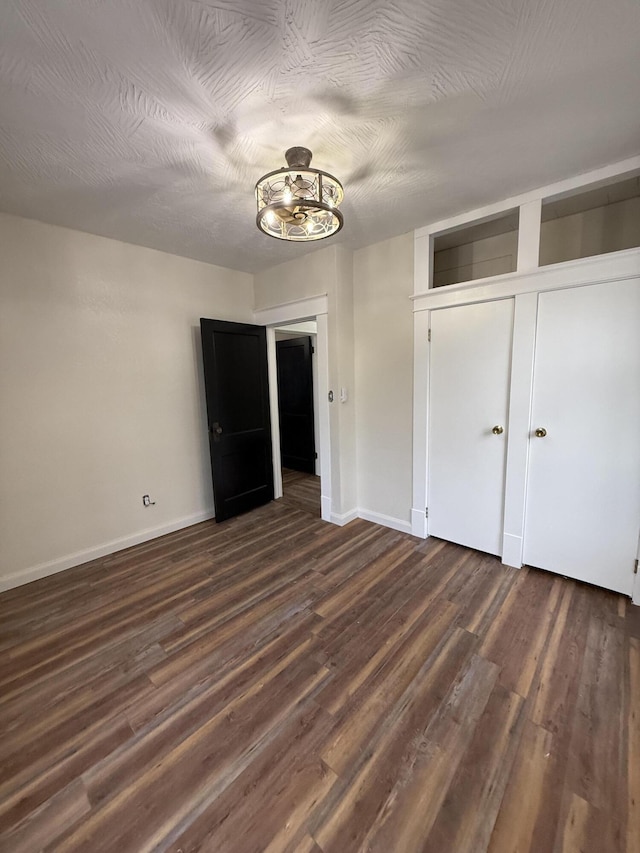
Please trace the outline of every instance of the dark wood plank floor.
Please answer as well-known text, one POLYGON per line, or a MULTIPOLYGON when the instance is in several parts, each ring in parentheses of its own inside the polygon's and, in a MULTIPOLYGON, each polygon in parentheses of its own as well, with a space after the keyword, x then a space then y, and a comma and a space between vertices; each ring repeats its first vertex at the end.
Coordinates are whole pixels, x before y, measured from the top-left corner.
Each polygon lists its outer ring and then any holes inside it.
POLYGON ((321 514, 321 477, 283 468, 282 472, 283 484, 283 496, 281 500, 289 506, 310 513, 319 518, 321 514))
POLYGON ((0 595, 0 768, 0 849, 18 851, 281 853, 349 853, 355 851, 466 853, 637 852, 640 848, 640 612, 618 596, 537 571, 505 569, 497 559, 433 539, 425 542, 360 520, 340 529, 280 501, 223 524, 206 523, 0 595))

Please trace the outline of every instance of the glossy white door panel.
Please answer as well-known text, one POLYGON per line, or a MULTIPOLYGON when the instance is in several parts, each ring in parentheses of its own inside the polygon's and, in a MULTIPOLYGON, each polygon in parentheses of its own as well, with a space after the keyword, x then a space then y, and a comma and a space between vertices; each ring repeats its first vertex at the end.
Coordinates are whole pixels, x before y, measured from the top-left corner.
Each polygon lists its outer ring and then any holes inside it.
POLYGON ((501 554, 502 545, 506 444, 508 432, 507 420, 513 323, 513 298, 437 310, 431 312, 430 371, 429 375, 428 534, 494 554, 501 554), (503 428, 499 435, 492 432, 494 427, 503 428))
POLYGON ((529 467, 525 520, 524 557, 525 563, 631 595, 640 520, 640 280, 627 280, 541 293, 539 298, 534 371, 529 467), (534 437, 536 428, 546 430, 545 437, 534 437))

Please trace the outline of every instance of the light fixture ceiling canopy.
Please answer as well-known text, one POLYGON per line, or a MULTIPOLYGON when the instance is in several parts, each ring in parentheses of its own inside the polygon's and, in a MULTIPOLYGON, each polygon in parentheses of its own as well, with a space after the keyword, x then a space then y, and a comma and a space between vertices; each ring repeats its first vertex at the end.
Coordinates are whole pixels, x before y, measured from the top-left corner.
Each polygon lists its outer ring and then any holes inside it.
POLYGON ((339 208, 345 194, 341 183, 327 172, 310 167, 312 152, 307 148, 296 146, 285 151, 287 166, 264 175, 256 184, 257 215, 256 220, 259 229, 270 236, 289 241, 304 242, 322 239, 337 233, 343 226, 343 216, 339 208))

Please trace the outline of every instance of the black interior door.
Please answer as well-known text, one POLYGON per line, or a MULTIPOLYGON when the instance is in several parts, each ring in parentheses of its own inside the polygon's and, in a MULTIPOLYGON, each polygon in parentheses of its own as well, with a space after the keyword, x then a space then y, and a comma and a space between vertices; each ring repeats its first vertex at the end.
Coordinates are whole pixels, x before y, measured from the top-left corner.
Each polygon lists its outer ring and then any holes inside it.
POLYGON ((273 477, 271 431, 269 407, 266 332, 264 327, 201 318, 201 329, 211 462, 216 520, 221 521, 273 500, 273 477))
POLYGON ((315 474, 315 449, 312 362, 312 346, 310 337, 302 337, 276 342, 281 456, 283 467, 315 474))

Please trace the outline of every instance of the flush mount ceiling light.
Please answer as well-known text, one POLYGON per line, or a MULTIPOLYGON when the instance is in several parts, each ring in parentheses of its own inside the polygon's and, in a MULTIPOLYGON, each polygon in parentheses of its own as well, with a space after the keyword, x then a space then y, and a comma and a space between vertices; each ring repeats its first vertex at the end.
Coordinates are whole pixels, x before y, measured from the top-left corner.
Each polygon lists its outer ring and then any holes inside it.
POLYGON ((287 167, 266 174, 256 184, 257 215, 256 222, 261 231, 276 238, 290 241, 305 242, 322 239, 338 232, 343 224, 343 217, 338 208, 344 197, 343 187, 335 177, 323 171, 309 167, 312 156, 311 151, 303 147, 292 147, 285 152, 287 167))

